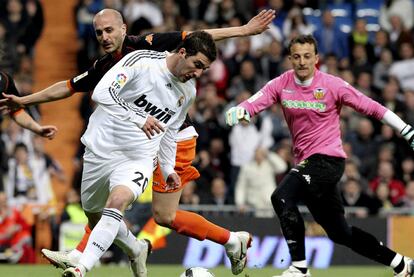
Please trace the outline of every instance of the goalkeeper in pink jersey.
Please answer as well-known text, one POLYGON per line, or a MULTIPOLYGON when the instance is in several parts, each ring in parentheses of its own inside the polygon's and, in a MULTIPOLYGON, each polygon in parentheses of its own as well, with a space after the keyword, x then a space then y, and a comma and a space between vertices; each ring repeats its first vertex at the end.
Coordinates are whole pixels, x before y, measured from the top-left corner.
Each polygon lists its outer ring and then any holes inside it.
POLYGON ((284 236, 287 242, 292 260, 292 265, 278 277, 308 277, 310 274, 305 256, 305 226, 297 206, 299 201, 306 204, 314 218, 325 230, 329 237, 336 243, 344 245, 364 256, 394 269, 394 276, 401 277, 413 276, 414 268, 414 260, 403 256, 386 247, 372 235, 346 222, 344 211, 337 185, 343 173, 346 155, 342 147, 340 132, 340 111, 342 106, 349 106, 361 113, 375 118, 390 126, 401 134, 414 149, 414 129, 394 113, 354 88, 340 78, 317 70, 318 56, 317 44, 312 35, 302 35, 292 40, 288 46, 289 56, 293 69, 270 81, 253 96, 236 107, 230 108, 226 113, 226 123, 231 126, 242 120, 248 121, 253 116, 275 103, 280 104, 290 131, 293 142, 293 151, 296 165, 283 180, 271 196, 272 204, 279 219, 284 236))

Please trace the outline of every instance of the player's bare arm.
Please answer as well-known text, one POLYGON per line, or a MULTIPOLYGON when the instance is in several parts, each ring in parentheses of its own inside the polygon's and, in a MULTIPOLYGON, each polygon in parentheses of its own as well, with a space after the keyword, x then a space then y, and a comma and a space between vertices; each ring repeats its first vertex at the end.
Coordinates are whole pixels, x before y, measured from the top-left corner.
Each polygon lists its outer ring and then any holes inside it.
POLYGON ((234 37, 249 36, 259 34, 263 32, 269 28, 268 25, 272 22, 275 17, 275 11, 271 9, 267 10, 263 10, 258 14, 251 19, 248 23, 242 26, 225 28, 210 29, 204 30, 212 35, 213 39, 216 41, 234 37))
POLYGON ((60 99, 67 98, 73 94, 67 86, 66 81, 60 81, 45 89, 39 92, 31 94, 26 96, 20 97, 15 95, 3 93, 4 99, 0 99, 0 110, 4 111, 6 109, 12 111, 32 105, 48 102, 55 101, 60 99))
POLYGON ((49 139, 53 139, 55 136, 57 132, 57 128, 56 127, 52 125, 48 125, 42 126, 37 123, 33 118, 24 111, 21 111, 11 117, 16 121, 17 124, 23 128, 30 130, 35 133, 41 136, 49 139))
POLYGON ((155 134, 156 133, 158 134, 165 131, 164 128, 156 118, 152 116, 148 116, 146 121, 144 125, 143 125, 141 129, 142 129, 148 138, 149 139, 151 139, 155 134))

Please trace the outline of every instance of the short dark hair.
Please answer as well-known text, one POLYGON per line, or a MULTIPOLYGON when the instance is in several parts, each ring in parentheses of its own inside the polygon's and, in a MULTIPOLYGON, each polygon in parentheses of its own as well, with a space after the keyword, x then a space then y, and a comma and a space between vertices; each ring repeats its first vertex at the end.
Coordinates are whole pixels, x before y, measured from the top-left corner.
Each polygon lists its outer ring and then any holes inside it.
POLYGON ((314 45, 315 53, 316 54, 318 54, 318 47, 316 39, 311 35, 299 35, 291 40, 288 47, 288 53, 290 56, 291 52, 291 47, 295 44, 304 44, 308 43, 309 44, 314 45))
POLYGON ((217 55, 217 51, 215 43, 211 35, 204 31, 195 31, 188 35, 178 46, 175 51, 177 53, 179 49, 184 48, 186 49, 187 56, 194 56, 199 52, 205 55, 211 62, 215 60, 217 55))

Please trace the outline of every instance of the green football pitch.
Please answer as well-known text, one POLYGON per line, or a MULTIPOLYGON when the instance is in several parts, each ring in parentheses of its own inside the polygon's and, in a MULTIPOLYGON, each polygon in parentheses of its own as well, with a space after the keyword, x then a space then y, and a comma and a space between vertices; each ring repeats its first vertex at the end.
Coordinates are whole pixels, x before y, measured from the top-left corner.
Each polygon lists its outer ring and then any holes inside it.
MULTIPOLYGON (((389 277, 393 276, 392 271, 385 267, 375 266, 371 267, 346 266, 344 267, 334 267, 324 270, 320 270, 312 269, 311 272, 313 277, 385 277, 389 277)), ((0 277, 45 277, 49 276, 54 277, 60 277, 62 271, 48 265, 34 265, 30 266, 12 265, 0 265, 0 277)), ((93 269, 86 277, 124 277, 132 276, 127 267, 109 266, 101 266, 93 269)), ((149 265, 148 277, 178 277, 184 270, 184 268, 180 266, 149 265)), ((277 274, 281 274, 282 270, 267 267, 260 269, 247 269, 238 277, 270 277, 277 274)), ((228 277, 233 276, 228 268, 222 267, 212 268, 211 271, 217 277, 228 277)))

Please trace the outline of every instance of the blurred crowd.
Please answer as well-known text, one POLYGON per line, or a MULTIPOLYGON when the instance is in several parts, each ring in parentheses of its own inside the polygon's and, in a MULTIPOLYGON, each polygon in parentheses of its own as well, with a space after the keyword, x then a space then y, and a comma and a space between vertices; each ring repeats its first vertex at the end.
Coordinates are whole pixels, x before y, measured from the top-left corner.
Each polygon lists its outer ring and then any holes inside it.
MULTIPOLYGON (((198 90, 197 101, 189 113, 199 134, 195 164, 201 174, 200 178, 184 187, 181 204, 235 205, 239 212, 261 216, 273 216, 270 196, 279 181, 293 165, 290 136, 280 108, 276 105, 252 120, 252 124, 240 124, 230 128, 224 124, 224 111, 248 98, 270 80, 291 68, 286 48, 290 39, 298 34, 313 34, 318 41, 320 58, 319 69, 342 78, 365 94, 380 102, 414 127, 414 0, 359 0, 352 1, 271 0, 80 0, 73 9, 77 34, 77 65, 79 73, 87 70, 102 53, 95 37, 92 21, 95 13, 104 8, 114 8, 123 14, 129 34, 137 35, 152 32, 186 31, 243 25, 261 9, 270 8, 278 12, 268 31, 256 36, 230 39, 218 43, 219 57, 197 83, 198 90)), ((345 206, 367 208, 357 216, 375 215, 382 211, 396 207, 407 207, 414 215, 414 154, 405 141, 390 128, 374 120, 364 118, 349 108, 343 107, 341 115, 341 125, 343 144, 348 157, 344 175, 339 186, 345 206)), ((48 221, 55 231, 61 221, 79 218, 79 191, 81 167, 74 173, 72 189, 68 195, 68 201, 62 217, 51 208, 55 200, 50 179, 55 178, 65 183, 66 177, 58 162, 43 150, 43 140, 21 129, 12 121, 6 119, 2 122, 1 149, 2 153, 0 168, 4 177, 0 195, 0 229, 16 211, 33 226, 38 218, 48 221)), ((0 68, 14 75, 19 91, 23 94, 32 93, 32 64, 35 57, 34 46, 43 29, 43 16, 41 0, 0 0, 0 68)), ((19 217, 15 217, 21 226, 0 234, 0 253, 8 247, 2 244, 7 238, 10 245, 13 235, 19 234, 28 228, 19 217)), ((85 127, 94 108, 89 94, 85 94, 79 108, 85 127)), ((30 245, 30 236, 19 235, 18 250, 11 253, 20 253, 25 245, 30 245)), ((83 149, 80 144, 75 159, 77 166, 81 164, 83 149)), ((29 112, 36 120, 41 118, 39 110, 33 107, 29 112)), ((55 234, 52 248, 56 248, 57 239, 55 234)))

